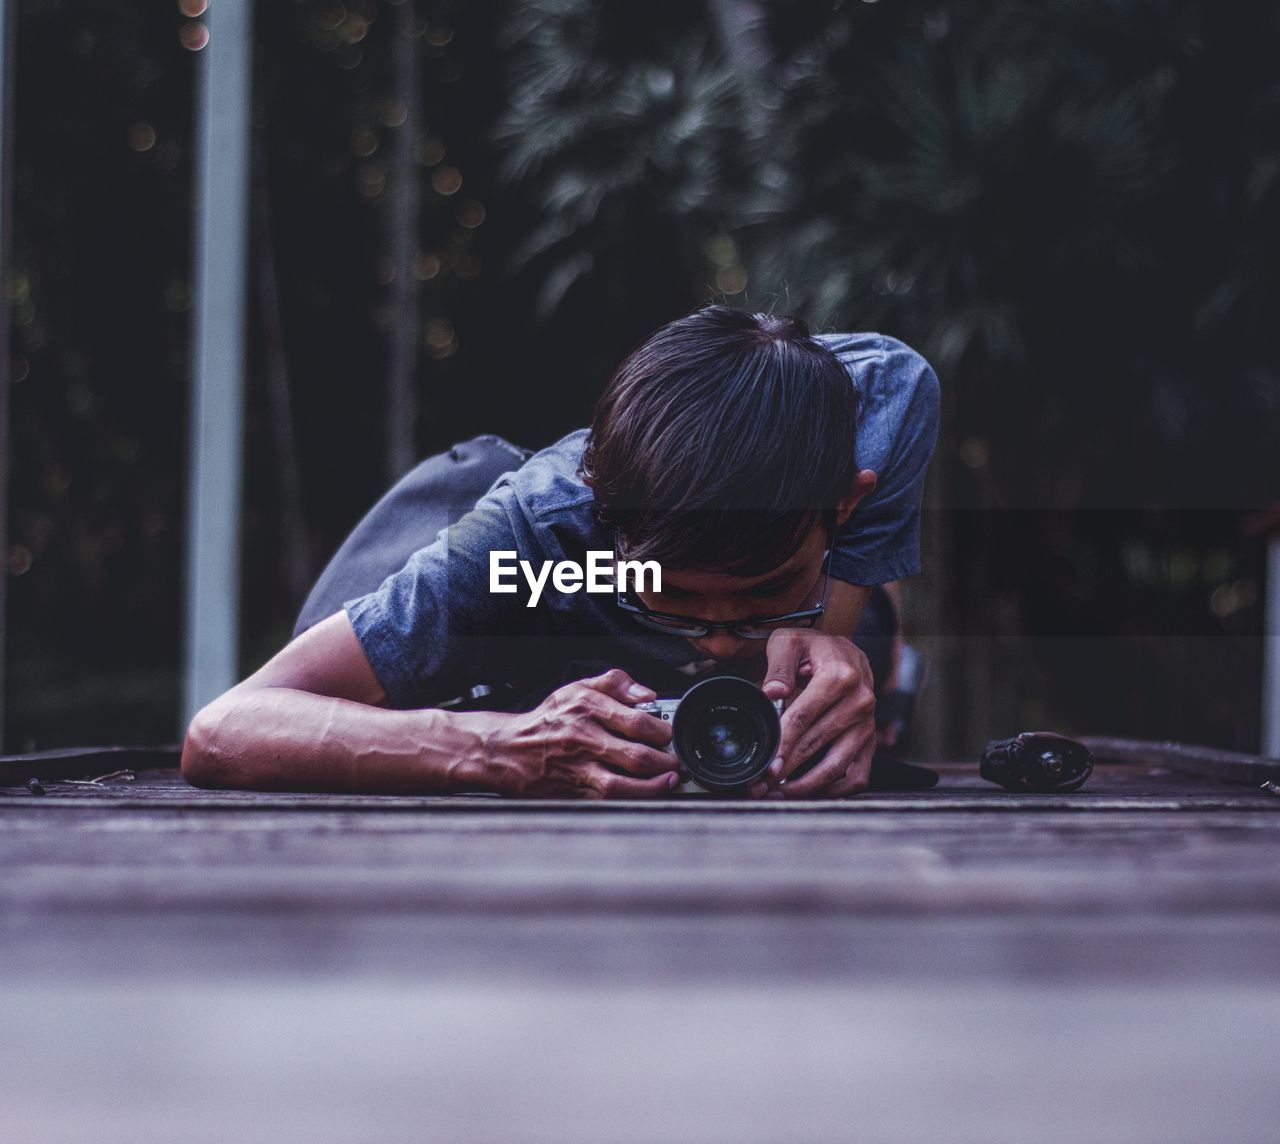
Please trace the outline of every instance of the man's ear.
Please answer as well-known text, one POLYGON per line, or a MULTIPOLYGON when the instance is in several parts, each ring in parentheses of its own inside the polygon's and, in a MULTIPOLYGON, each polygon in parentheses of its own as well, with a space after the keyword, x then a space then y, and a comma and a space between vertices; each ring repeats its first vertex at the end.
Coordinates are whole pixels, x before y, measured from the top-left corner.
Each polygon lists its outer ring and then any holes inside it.
POLYGON ((857 504, 875 489, 877 482, 877 475, 873 470, 865 469, 859 471, 853 479, 847 493, 837 503, 836 509, 837 525, 842 525, 848 520, 857 504))

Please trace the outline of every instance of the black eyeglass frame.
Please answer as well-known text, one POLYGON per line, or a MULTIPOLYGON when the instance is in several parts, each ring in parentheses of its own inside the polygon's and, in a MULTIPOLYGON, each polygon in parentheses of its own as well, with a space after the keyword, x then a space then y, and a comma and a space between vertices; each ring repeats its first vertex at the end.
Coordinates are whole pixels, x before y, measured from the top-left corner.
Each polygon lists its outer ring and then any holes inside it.
POLYGON ((827 549, 820 574, 824 579, 822 595, 818 605, 772 616, 751 617, 730 622, 716 622, 650 609, 642 603, 628 598, 630 594, 615 585, 615 603, 619 609, 629 614, 646 629, 691 639, 702 638, 717 630, 726 630, 743 639, 766 640, 776 631, 786 627, 812 629, 824 613, 829 589, 832 548, 827 549), (767 630, 747 631, 742 629, 772 625, 767 630))

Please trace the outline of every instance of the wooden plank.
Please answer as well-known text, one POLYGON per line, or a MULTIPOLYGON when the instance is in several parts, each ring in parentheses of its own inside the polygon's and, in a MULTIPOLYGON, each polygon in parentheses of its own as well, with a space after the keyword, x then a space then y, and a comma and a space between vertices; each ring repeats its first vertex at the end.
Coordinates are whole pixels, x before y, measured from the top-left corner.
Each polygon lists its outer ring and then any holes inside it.
POLYGON ((660 1140, 690 1144, 844 1144, 853 1139, 885 1144, 1076 1144, 1085 1139, 1133 1144, 1273 1144, 1278 1106, 1272 1074, 1280 1039, 1280 994, 1252 987, 1017 986, 955 987, 778 982, 768 989, 682 982, 674 965, 670 981, 635 990, 622 981, 600 988, 424 979, 386 990, 359 978, 312 980, 302 987, 252 980, 65 983, 54 989, 18 984, 4 998, 0 1059, 6 1083, 5 1127, 15 1140, 86 1144, 176 1139, 188 1144, 383 1141, 452 1144, 651 1144, 660 1140))
POLYGON ((1131 1144, 1197 1144, 1205 1138, 1269 1144, 1280 1109, 1269 1076, 1280 1049, 1280 991, 1267 974, 1280 933, 1280 801, 1262 792, 1152 766, 1102 766, 1085 789, 1070 796, 1017 797, 980 782, 972 767, 945 767, 936 791, 800 804, 683 800, 625 804, 196 792, 172 772, 142 773, 134 785, 10 791, 0 805, 0 956, 13 981, 0 995, 0 1068, 8 1080, 5 1126, 19 1138, 103 1144, 144 1139, 271 1141, 285 1138, 584 1144, 601 1140, 757 1144, 785 1139, 972 1142, 1122 1139, 1131 1144))
POLYGON ((583 813, 647 810, 658 812, 706 810, 711 813, 855 813, 861 808, 998 808, 1015 811, 1086 807, 1099 809, 1136 800, 1154 805, 1196 807, 1206 801, 1234 806, 1272 807, 1276 800, 1255 789, 1239 789, 1210 774, 1197 775, 1133 758, 1125 763, 1099 765, 1084 788, 1070 793, 1009 793, 979 778, 976 765, 931 763, 941 776, 939 786, 927 791, 870 791, 853 799, 781 802, 723 799, 680 793, 666 800, 634 803, 591 800, 504 800, 492 795, 396 796, 207 790, 190 787, 174 769, 145 770, 141 768, 176 757, 176 748, 95 748, 0 758, 0 784, 7 778, 13 787, 0 786, 0 797, 26 799, 18 784, 34 773, 51 780, 46 786, 59 799, 97 800, 112 805, 134 804, 139 800, 216 807, 290 809, 324 808, 377 809, 417 807, 441 810, 574 808, 583 813), (57 784, 59 776, 101 773, 132 764, 139 766, 136 783, 112 782, 97 788, 57 784))
POLYGON ((522 914, 559 912, 860 914, 938 916, 966 912, 1038 915, 1129 912, 1280 911, 1280 820, 1274 801, 1260 795, 1247 805, 1190 810, 1177 798, 1110 800, 1108 813, 1091 815, 1069 805, 1030 814, 989 807, 931 815, 921 803, 868 810, 851 801, 834 812, 810 813, 764 804, 693 803, 678 811, 650 803, 582 812, 582 804, 522 804, 493 800, 442 800, 427 808, 385 798, 371 808, 319 801, 305 813, 263 800, 241 810, 134 798, 125 816, 112 798, 14 799, 0 811, 0 863, 16 877, 0 890, 0 904, 23 910, 244 910, 253 912, 398 910, 522 914))
POLYGON ((355 973, 389 984, 439 979, 603 987, 624 981, 630 988, 671 981, 675 966, 681 981, 709 986, 727 982, 766 989, 780 981, 844 984, 886 982, 972 984, 1253 984, 1280 944, 1280 918, 1273 912, 1221 912, 1167 916, 1151 911, 1067 915, 961 914, 906 916, 860 914, 734 913, 709 914, 555 912, 536 914, 379 910, 367 907, 355 910, 207 911, 6 911, 0 930, 0 954, 11 981, 44 980, 94 982, 255 978, 289 985, 355 973))

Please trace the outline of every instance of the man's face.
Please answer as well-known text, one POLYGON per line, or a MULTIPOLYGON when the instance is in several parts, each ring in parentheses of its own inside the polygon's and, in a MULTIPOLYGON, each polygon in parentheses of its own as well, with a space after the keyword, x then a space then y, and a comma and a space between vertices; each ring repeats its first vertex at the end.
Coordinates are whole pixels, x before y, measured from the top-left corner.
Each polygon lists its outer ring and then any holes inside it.
MULTIPOLYGON (((823 522, 816 522, 795 552, 771 571, 748 577, 717 571, 683 571, 663 567, 661 593, 636 592, 642 603, 650 609, 713 622, 726 622, 782 614, 818 604, 822 591, 822 567, 829 534, 823 522)), ((691 645, 704 657, 720 660, 744 661, 764 656, 766 641, 745 639, 730 631, 714 630, 706 636, 690 639, 691 645)))

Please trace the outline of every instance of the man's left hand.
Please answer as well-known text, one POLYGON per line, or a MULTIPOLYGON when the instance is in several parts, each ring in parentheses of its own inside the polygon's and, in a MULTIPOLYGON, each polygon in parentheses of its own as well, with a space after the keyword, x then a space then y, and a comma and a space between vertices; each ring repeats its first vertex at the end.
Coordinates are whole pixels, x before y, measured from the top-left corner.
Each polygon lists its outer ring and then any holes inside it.
POLYGON ((764 781, 751 789, 754 796, 780 793, 789 798, 833 798, 854 795, 866 789, 876 743, 875 702, 871 671, 865 654, 847 638, 810 629, 783 629, 771 634, 767 646, 768 667, 762 687, 769 698, 786 700, 778 756, 764 781), (795 779, 788 777, 815 756, 822 756, 813 767, 795 779))

